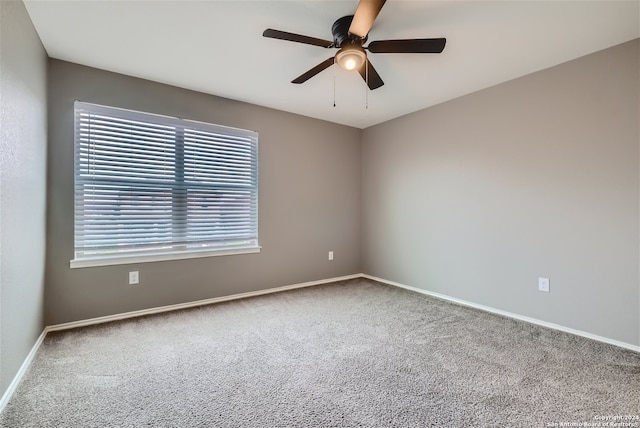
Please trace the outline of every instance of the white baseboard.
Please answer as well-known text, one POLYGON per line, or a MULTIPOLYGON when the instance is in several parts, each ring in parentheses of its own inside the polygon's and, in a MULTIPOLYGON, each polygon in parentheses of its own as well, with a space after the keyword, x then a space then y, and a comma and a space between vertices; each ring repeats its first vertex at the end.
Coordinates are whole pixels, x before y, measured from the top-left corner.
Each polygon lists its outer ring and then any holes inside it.
POLYGON ((560 331, 583 337, 623 348, 640 353, 640 346, 635 345, 582 331, 556 324, 517 314, 463 300, 446 295, 414 287, 366 274, 362 274, 362 277, 379 282, 441 299, 465 306, 511 318, 537 325, 560 331))
POLYGON ((241 299, 290 290, 329 283, 348 280, 362 277, 362 274, 355 274, 345 276, 326 279, 261 290, 208 299, 141 310, 100 317, 60 324, 53 325, 46 327, 45 331, 55 331, 64 330, 93 325, 143 316, 207 305, 234 300, 241 299))
POLYGON ((4 410, 9 400, 15 391, 31 363, 42 343, 47 333, 46 327, 36 341, 36 342, 27 356, 24 361, 17 373, 0 400, 0 414, 4 410))

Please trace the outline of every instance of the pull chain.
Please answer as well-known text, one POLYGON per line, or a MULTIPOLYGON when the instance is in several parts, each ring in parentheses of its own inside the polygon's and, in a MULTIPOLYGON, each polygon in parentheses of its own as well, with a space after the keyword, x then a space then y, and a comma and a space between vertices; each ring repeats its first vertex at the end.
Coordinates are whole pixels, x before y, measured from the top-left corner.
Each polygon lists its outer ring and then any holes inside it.
POLYGON ((336 70, 335 63, 335 58, 334 58, 333 73, 333 106, 335 109, 336 105, 336 77, 335 68, 336 70))
POLYGON ((368 110, 368 103, 369 83, 369 62, 367 57, 365 64, 365 83, 366 81, 365 90, 365 109, 368 110))

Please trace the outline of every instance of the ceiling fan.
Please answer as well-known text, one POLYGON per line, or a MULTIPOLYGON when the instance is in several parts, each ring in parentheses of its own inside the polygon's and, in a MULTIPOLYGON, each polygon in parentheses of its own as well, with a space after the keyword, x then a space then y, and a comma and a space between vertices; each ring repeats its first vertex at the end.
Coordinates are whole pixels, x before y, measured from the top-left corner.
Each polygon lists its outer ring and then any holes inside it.
POLYGON ((326 60, 294 79, 292 83, 301 84, 335 63, 339 64, 342 68, 348 71, 358 71, 371 90, 381 87, 384 83, 375 69, 368 59, 365 49, 372 53, 441 53, 444 49, 446 42, 446 38, 411 39, 374 41, 363 47, 367 40, 368 33, 386 0, 360 0, 354 15, 345 16, 335 21, 332 27, 333 41, 326 40, 272 29, 268 29, 263 32, 264 37, 272 38, 318 46, 326 48, 335 48, 339 49, 336 55, 326 60))

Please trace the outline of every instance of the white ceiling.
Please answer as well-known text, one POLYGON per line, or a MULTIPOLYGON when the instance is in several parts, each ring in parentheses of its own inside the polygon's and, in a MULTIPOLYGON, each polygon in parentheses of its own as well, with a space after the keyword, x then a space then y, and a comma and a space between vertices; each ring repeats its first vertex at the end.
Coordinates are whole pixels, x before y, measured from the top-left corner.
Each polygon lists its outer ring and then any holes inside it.
POLYGON ((25 0, 26 7, 46 50, 51 57, 356 127, 363 128, 630 40, 640 37, 640 1, 387 1, 369 34, 369 41, 390 39, 447 37, 447 44, 443 54, 368 54, 385 83, 383 87, 370 92, 358 74, 345 72, 335 65, 301 85, 290 84, 292 79, 335 54, 336 50, 261 37, 263 29, 272 28, 332 40, 331 25, 337 18, 354 13, 358 1, 89 1, 25 0))

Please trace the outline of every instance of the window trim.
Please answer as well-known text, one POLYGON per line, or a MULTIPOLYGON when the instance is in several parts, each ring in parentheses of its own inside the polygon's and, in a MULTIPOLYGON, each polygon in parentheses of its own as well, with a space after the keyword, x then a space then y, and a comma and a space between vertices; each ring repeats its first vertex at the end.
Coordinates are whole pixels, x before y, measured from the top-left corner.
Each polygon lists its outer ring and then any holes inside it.
MULTIPOLYGON (((186 124, 219 130, 223 129, 228 132, 230 136, 239 136, 255 135, 255 155, 256 163, 255 167, 256 185, 255 192, 256 204, 255 208, 256 234, 256 239, 249 244, 229 247, 188 248, 163 251, 153 250, 128 253, 124 252, 91 256, 76 257, 75 247, 74 256, 69 265, 71 269, 91 267, 166 261, 222 256, 259 253, 261 249, 258 236, 259 223, 259 186, 258 145, 258 132, 204 122, 178 118, 179 117, 161 115, 89 103, 76 100, 74 104, 74 117, 75 119, 77 109, 89 109, 93 112, 100 114, 113 114, 113 110, 122 112, 129 118, 165 125, 177 125, 183 128, 186 124)), ((74 183, 76 180, 76 154, 77 148, 76 123, 74 118, 74 183)), ((74 244, 76 239, 75 234, 75 201, 74 204, 74 244)), ((74 194, 76 189, 74 184, 74 194)))
POLYGON ((259 253, 262 247, 258 245, 254 246, 240 247, 227 250, 189 250, 158 253, 151 253, 131 255, 116 255, 92 257, 87 257, 79 259, 74 259, 70 261, 70 269, 92 267, 155 262, 168 261, 199 258, 259 253))

